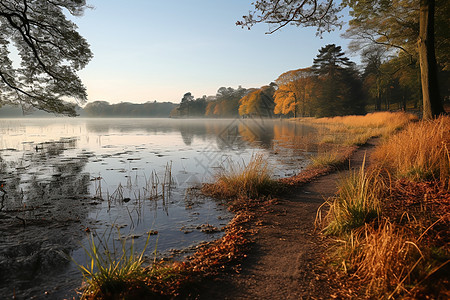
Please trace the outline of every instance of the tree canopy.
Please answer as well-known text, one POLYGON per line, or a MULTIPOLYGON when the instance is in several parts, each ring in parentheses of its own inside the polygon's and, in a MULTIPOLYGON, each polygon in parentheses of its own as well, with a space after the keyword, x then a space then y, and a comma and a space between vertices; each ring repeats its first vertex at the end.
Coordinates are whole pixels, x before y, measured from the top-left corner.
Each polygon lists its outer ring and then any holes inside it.
POLYGON ((0 103, 21 105, 24 109, 31 107, 50 112, 75 116, 75 105, 64 101, 68 98, 73 98, 82 103, 86 101, 87 97, 86 90, 76 72, 85 67, 92 57, 88 42, 78 33, 76 25, 66 17, 66 12, 76 16, 81 16, 87 6, 85 0, 1 0, 0 4, 0 103), (15 52, 20 60, 20 66, 17 65, 12 56, 15 52))
POLYGON ((449 43, 447 25, 448 20, 449 2, 444 0, 376 0, 372 1, 360 0, 344 0, 338 4, 331 0, 306 0, 302 1, 282 0, 259 0, 252 3, 255 9, 236 24, 248 28, 258 23, 269 23, 269 34, 289 24, 306 27, 311 26, 316 27, 318 34, 343 26, 338 14, 346 7, 350 9, 350 27, 349 36, 369 41, 369 44, 377 43, 391 49, 400 49, 414 58, 412 51, 416 53, 420 63, 421 81, 423 100, 423 115, 427 120, 444 112, 438 84, 435 44, 439 44, 437 55, 445 62, 441 62, 444 66, 448 65, 448 49, 449 43), (435 34, 444 38, 441 42, 435 43, 435 34), (435 29, 435 20, 441 24, 442 28, 435 29))
POLYGON ((292 115, 293 117, 304 116, 309 116, 313 115, 311 104, 315 90, 315 81, 314 74, 310 68, 291 70, 280 75, 276 81, 278 88, 274 95, 276 104, 274 112, 277 114, 292 115))
POLYGON ((271 27, 268 33, 272 33, 289 24, 298 26, 313 27, 317 27, 317 35, 327 31, 331 31, 337 27, 341 27, 342 25, 337 14, 342 8, 336 5, 333 0, 306 0, 302 1, 284 0, 258 0, 253 3, 255 9, 246 16, 243 16, 242 20, 237 22, 236 24, 250 29, 254 24, 261 23, 269 23, 271 27))
POLYGON ((317 56, 313 61, 313 65, 312 68, 317 75, 328 75, 333 76, 337 71, 342 70, 346 67, 349 67, 354 65, 345 55, 345 54, 342 50, 341 46, 337 46, 334 44, 328 44, 319 50, 319 54, 317 56))
POLYGON ((247 94, 240 99, 239 104, 239 115, 244 116, 272 117, 275 105, 273 96, 275 91, 275 84, 270 84, 272 85, 264 86, 258 89, 253 89, 247 94))
POLYGON ((365 112, 365 104, 362 92, 360 77, 354 63, 349 60, 345 55, 340 46, 333 44, 328 44, 320 49, 318 54, 313 62, 312 70, 317 76, 316 86, 317 90, 315 112, 316 116, 329 116, 351 114, 361 114, 365 112))

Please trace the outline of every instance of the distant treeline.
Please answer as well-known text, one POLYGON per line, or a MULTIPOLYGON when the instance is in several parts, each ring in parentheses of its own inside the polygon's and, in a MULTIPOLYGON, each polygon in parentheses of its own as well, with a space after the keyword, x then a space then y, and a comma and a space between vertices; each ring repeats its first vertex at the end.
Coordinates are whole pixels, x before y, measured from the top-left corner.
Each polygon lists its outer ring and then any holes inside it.
MULTIPOLYGON (((87 104, 84 108, 77 106, 76 109, 77 114, 81 117, 107 117, 152 118, 164 118, 169 117, 170 113, 178 104, 167 102, 160 103, 158 102, 150 102, 139 104, 124 102, 117 104, 111 104, 105 101, 95 101, 87 104)), ((39 117, 54 117, 54 114, 34 109, 22 109, 22 107, 6 105, 4 106, 0 106, 0 118, 39 117)))
MULTIPOLYGON (((182 97, 181 102, 171 113, 172 117, 243 117, 268 117, 272 116, 301 117, 307 116, 320 117, 356 114, 363 114, 368 111, 393 110, 405 110, 414 109, 419 111, 422 105, 421 98, 420 73, 418 62, 409 60, 405 63, 408 58, 401 55, 388 58, 383 57, 377 48, 365 52, 362 58, 363 66, 358 66, 346 57, 340 46, 329 44, 320 49, 311 67, 288 71, 280 75, 275 81, 263 87, 247 89, 240 87, 236 89, 221 87, 215 96, 196 98, 189 92, 182 97)), ((445 103, 449 101, 450 92, 448 88, 450 72, 440 68, 439 73, 442 88, 441 93, 445 103)))
POLYGON ((141 104, 136 104, 127 102, 123 102, 116 104, 110 104, 105 101, 95 101, 86 105, 83 110, 83 116, 88 117, 136 117, 141 118, 164 117, 168 117, 170 113, 177 105, 173 103, 169 102, 148 102, 141 104))

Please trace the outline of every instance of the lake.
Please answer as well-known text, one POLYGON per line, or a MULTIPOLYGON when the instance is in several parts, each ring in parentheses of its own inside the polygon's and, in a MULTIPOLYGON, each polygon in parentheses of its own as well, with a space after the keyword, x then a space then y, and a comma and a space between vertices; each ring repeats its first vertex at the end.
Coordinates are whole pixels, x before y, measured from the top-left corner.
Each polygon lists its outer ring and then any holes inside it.
POLYGON ((65 118, 37 119, 23 118, 19 119, 0 119, 0 199, 1 203, 0 218, 0 294, 10 298, 14 295, 19 297, 58 298, 75 296, 74 289, 81 285, 81 274, 71 257, 79 264, 86 264, 89 260, 83 247, 88 248, 91 236, 110 250, 120 248, 120 240, 126 240, 128 245, 133 244, 136 251, 142 251, 149 235, 151 240, 145 251, 148 257, 172 257, 179 258, 193 250, 200 243, 221 237, 221 230, 233 216, 221 201, 201 196, 198 189, 203 182, 212 182, 216 174, 231 163, 245 166, 253 155, 261 153, 268 159, 275 178, 287 177, 298 173, 308 165, 310 156, 318 151, 313 139, 318 130, 300 123, 283 120, 255 119, 187 119, 99 119, 65 118))

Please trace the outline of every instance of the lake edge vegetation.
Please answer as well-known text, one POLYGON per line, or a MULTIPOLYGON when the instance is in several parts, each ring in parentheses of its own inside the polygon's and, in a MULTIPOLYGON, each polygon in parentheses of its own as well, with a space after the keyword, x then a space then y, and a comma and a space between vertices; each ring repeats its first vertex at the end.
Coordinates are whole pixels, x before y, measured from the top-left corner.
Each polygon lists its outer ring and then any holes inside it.
MULTIPOLYGON (((226 226, 224 236, 216 241, 199 246, 197 252, 185 261, 154 261, 148 266, 142 268, 141 277, 131 277, 130 281, 121 285, 121 289, 117 291, 106 290, 99 285, 96 289, 85 289, 84 299, 104 299, 113 295, 155 297, 167 298, 194 293, 199 288, 203 279, 227 270, 239 271, 239 261, 245 257, 260 212, 277 201, 276 196, 286 188, 302 185, 330 172, 336 168, 344 165, 346 161, 357 147, 344 142, 345 147, 340 148, 339 160, 329 165, 320 164, 313 165, 303 172, 289 178, 281 179, 277 181, 270 179, 270 169, 265 158, 256 154, 249 164, 241 166, 235 165, 217 174, 217 182, 210 184, 204 184, 202 190, 204 194, 228 200, 229 209, 235 213, 233 220, 226 226)), ((382 128, 383 121, 393 117, 402 124, 390 124, 390 130, 383 129, 379 131, 388 135, 396 132, 416 118, 402 113, 393 114, 387 113, 376 113, 361 118, 366 118, 368 131, 373 127, 382 128)), ((376 203, 371 209, 371 213, 367 214, 361 213, 359 223, 343 225, 344 231, 354 237, 354 230, 360 230, 362 224, 366 227, 379 217, 381 204, 376 203)), ((353 178, 366 188, 365 192, 372 191, 371 178, 376 178, 376 171, 371 175, 354 173, 353 178)), ((354 116, 350 116, 339 119, 322 119, 305 121, 320 123, 322 127, 325 122, 344 124, 345 128, 351 132, 350 136, 355 136, 354 132, 344 123, 353 117, 352 123, 357 123, 354 116)), ((378 232, 386 236, 395 225, 386 225, 383 230, 375 231, 379 228, 372 228, 374 232, 378 232)), ((327 234, 340 234, 340 229, 331 230, 331 221, 327 226, 327 234)), ((352 269, 344 264, 347 272, 352 269)), ((363 130, 359 130, 363 136, 367 133, 363 130)), ((330 216, 323 219, 330 222, 330 216)), ((348 185, 352 185, 351 179, 348 185)))
POLYGON ((341 297, 355 297, 355 293, 361 297, 378 298, 427 297, 444 298, 450 295, 448 287, 450 270, 450 249, 449 244, 450 206, 450 156, 448 150, 450 146, 450 118, 444 116, 432 121, 421 121, 408 124, 405 128, 384 141, 375 151, 371 160, 372 164, 366 171, 363 166, 339 183, 339 193, 324 204, 328 211, 324 219, 319 219, 325 234, 336 236, 336 243, 330 259, 341 271, 341 281, 347 282, 341 292, 341 297))

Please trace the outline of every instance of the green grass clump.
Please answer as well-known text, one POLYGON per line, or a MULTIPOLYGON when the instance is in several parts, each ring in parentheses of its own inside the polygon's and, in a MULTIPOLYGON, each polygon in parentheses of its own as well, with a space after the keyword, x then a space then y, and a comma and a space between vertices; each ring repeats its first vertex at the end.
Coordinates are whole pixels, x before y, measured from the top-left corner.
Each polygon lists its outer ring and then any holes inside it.
POLYGON ((84 284, 83 294, 82 298, 87 299, 91 299, 106 298, 127 293, 129 289, 136 288, 139 286, 144 286, 147 275, 143 267, 145 250, 148 244, 150 235, 148 237, 144 248, 141 253, 137 254, 134 251, 134 243, 127 247, 125 238, 120 237, 121 249, 120 255, 114 250, 112 251, 108 248, 107 243, 100 241, 97 245, 92 234, 89 248, 85 248, 85 252, 90 257, 90 262, 89 266, 78 265, 83 274, 84 284))
POLYGON ((231 162, 227 167, 222 169, 217 175, 217 178, 215 182, 211 184, 205 184, 202 189, 204 194, 220 198, 237 198, 241 197, 250 198, 255 198, 272 194, 276 192, 278 187, 278 183, 270 177, 272 173, 266 158, 261 154, 253 155, 248 165, 241 165, 231 162))
POLYGON ((377 171, 366 172, 363 165, 361 170, 353 172, 350 176, 341 180, 340 187, 337 196, 324 203, 330 206, 327 218, 327 225, 325 228, 325 233, 339 235, 350 232, 352 230, 361 227, 377 218, 380 211, 380 198, 382 194, 383 184, 376 175, 377 171))

